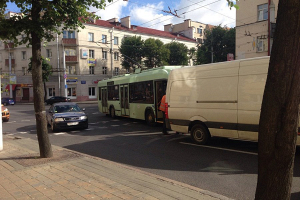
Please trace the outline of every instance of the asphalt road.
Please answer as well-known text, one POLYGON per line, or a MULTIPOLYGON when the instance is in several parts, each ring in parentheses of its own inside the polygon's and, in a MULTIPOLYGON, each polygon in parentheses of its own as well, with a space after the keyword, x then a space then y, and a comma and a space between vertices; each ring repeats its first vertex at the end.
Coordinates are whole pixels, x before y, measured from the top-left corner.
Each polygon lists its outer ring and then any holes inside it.
MULTIPOLYGON (((124 118, 112 119, 98 112, 97 104, 78 104, 82 107, 85 107, 89 118, 89 129, 86 130, 52 133, 49 127, 49 136, 52 144, 120 163, 132 166, 142 170, 162 176, 223 195, 230 198, 243 200, 254 199, 257 177, 257 143, 216 138, 209 145, 203 146, 194 144, 188 135, 175 134, 165 135, 161 134, 162 126, 150 127, 143 121, 124 118)), ((9 122, 3 124, 3 134, 8 134, 36 139, 35 118, 33 109, 33 105, 17 105, 13 106, 8 106, 11 114, 11 118, 9 122)), ((298 147, 295 162, 295 166, 292 193, 292 199, 300 199, 300 150, 298 147)))

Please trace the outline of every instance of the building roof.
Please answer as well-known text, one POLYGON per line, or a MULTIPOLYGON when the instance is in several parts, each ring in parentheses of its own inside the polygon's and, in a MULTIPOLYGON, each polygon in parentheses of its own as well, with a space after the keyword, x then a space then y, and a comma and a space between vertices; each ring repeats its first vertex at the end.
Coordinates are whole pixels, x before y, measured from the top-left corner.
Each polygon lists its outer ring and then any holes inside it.
POLYGON ((131 25, 131 28, 128 28, 124 26, 122 26, 120 22, 110 22, 97 19, 99 20, 95 20, 95 23, 89 22, 86 24, 93 24, 99 26, 111 28, 113 27, 118 30, 132 32, 130 33, 143 34, 150 35, 167 38, 180 40, 184 41, 197 43, 195 42, 197 41, 186 37, 182 35, 178 35, 178 34, 165 31, 158 30, 144 27, 133 25, 131 25))

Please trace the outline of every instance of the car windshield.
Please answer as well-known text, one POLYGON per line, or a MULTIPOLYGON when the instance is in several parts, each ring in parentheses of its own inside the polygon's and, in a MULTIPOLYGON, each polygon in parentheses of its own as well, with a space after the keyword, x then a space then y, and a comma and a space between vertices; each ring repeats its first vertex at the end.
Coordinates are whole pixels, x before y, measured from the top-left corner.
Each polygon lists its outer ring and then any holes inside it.
POLYGON ((54 112, 57 113, 73 112, 79 112, 81 111, 78 105, 58 105, 54 107, 54 112))

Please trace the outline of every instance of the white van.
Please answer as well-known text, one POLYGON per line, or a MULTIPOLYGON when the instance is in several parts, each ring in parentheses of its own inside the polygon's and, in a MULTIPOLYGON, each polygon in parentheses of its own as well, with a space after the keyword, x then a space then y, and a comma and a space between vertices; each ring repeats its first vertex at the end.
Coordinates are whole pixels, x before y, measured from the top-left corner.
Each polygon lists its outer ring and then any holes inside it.
MULTIPOLYGON (((258 141, 258 132, 260 112, 263 95, 268 69, 269 61, 269 56, 259 58, 240 60, 218 63, 181 68, 172 70, 168 79, 166 95, 167 110, 166 115, 171 130, 183 133, 190 133, 192 138, 197 144, 206 144, 210 138, 214 136, 245 140, 258 141)), ((298 138, 297 144, 300 143, 298 138)))

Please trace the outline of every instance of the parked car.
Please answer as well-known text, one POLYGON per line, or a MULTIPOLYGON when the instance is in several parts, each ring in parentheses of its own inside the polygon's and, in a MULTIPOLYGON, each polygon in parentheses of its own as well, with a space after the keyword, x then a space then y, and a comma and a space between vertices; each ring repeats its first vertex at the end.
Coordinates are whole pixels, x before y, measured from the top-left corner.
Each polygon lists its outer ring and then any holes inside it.
POLYGON ((1 106, 2 108, 2 121, 4 122, 8 122, 10 117, 10 114, 8 109, 2 104, 1 106))
POLYGON ((1 103, 6 106, 7 105, 14 105, 15 103, 14 99, 12 98, 1 98, 1 103))
POLYGON ((53 103, 64 102, 70 102, 71 100, 71 99, 66 97, 60 96, 56 96, 52 97, 46 100, 45 102, 48 106, 48 104, 52 105, 53 103))
POLYGON ((59 103, 56 103, 52 105, 49 109, 47 113, 47 122, 51 127, 51 131, 55 132, 62 129, 72 129, 76 128, 83 129, 87 129, 88 127, 88 118, 86 114, 84 113, 85 109, 81 109, 76 103, 68 102, 63 102, 59 103))

